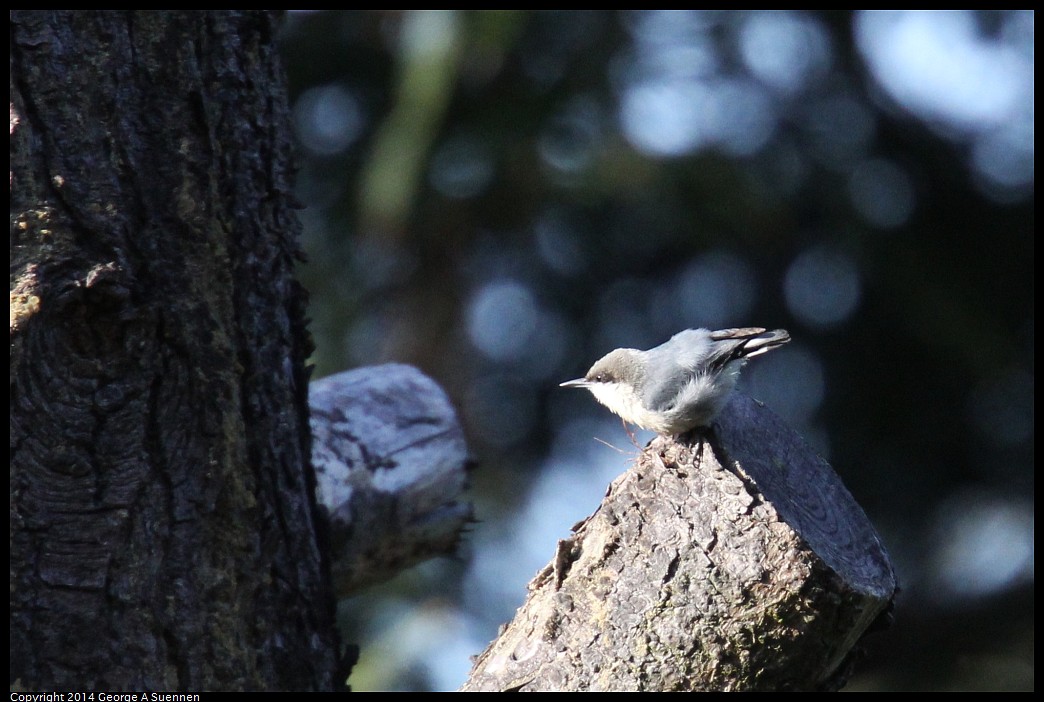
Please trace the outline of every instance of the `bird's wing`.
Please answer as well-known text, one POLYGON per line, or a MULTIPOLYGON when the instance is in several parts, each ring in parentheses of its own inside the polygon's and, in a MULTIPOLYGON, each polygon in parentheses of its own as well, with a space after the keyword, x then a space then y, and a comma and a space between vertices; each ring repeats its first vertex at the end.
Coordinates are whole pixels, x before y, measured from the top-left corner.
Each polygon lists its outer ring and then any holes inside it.
POLYGON ((671 409, 677 400, 680 389, 695 376, 695 372, 682 366, 674 365, 670 369, 662 368, 655 378, 650 378, 647 382, 643 400, 643 404, 649 409, 662 412, 671 409))
POLYGON ((697 375, 697 370, 703 366, 704 359, 711 350, 710 333, 706 330, 687 329, 674 335, 669 341, 648 351, 647 364, 646 386, 643 400, 646 406, 653 410, 662 411, 669 409, 674 403, 681 388, 697 375))
POLYGON ((694 373, 699 370, 705 373, 715 372, 734 359, 744 356, 746 345, 766 330, 760 328, 736 328, 709 332, 705 330, 686 330, 675 335, 668 343, 673 346, 672 353, 680 365, 689 369, 694 373))
MULTIPOLYGON (((649 408, 662 411, 671 408, 683 388, 698 375, 714 375, 730 362, 764 350, 783 342, 774 335, 764 339, 757 338, 766 333, 764 328, 751 327, 709 331, 705 329, 690 329, 677 333, 667 342, 648 351, 648 373, 644 401, 649 408)), ((782 332, 788 341, 789 336, 782 332)))

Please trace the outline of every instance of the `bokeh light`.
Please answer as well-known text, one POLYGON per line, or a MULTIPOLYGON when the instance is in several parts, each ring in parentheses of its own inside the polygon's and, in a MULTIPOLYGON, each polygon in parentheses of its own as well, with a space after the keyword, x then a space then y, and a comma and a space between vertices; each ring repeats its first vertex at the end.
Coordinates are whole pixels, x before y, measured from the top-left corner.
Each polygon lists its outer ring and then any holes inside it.
POLYGON ((689 327, 763 326, 790 330, 792 343, 747 365, 739 387, 768 405, 831 461, 882 534, 903 583, 893 628, 855 669, 861 689, 988 689, 1006 675, 1014 688, 1032 689, 1032 586, 1033 394, 1034 11, 639 11, 385 11, 291 14, 283 44, 292 83, 307 264, 300 274, 311 295, 318 374, 390 360, 414 363, 439 380, 457 406, 478 466, 473 475, 479 520, 460 560, 422 567, 358 606, 342 606, 343 627, 363 645, 359 689, 449 689, 461 684, 470 662, 522 602, 525 584, 553 555, 556 540, 593 508, 636 451, 619 420, 586 393, 557 387, 614 347, 648 348, 689 327), (971 611, 997 626, 971 647, 951 634, 971 611))

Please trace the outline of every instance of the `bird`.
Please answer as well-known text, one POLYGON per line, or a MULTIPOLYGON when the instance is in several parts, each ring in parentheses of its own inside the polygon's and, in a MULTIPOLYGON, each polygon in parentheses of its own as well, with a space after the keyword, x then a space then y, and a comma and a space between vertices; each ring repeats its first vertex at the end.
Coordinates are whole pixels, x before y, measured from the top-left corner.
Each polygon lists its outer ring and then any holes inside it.
POLYGON ((710 425, 727 403, 742 368, 748 359, 776 348, 790 341, 790 334, 784 329, 768 331, 764 328, 748 327, 713 331, 703 328, 682 330, 664 343, 646 351, 630 348, 615 349, 594 363, 584 377, 560 383, 560 387, 588 389, 601 404, 627 422, 663 435, 679 435, 696 428, 710 425))

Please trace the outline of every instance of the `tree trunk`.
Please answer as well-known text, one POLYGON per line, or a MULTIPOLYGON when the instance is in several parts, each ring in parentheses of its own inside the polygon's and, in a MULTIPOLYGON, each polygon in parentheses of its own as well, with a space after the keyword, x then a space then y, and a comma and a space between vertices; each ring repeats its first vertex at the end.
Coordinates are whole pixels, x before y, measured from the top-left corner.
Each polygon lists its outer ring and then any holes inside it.
POLYGON ((839 688, 847 679, 853 646, 879 616, 887 617, 897 587, 887 555, 869 521, 831 469, 774 415, 748 398, 735 394, 710 433, 692 433, 684 442, 658 436, 644 449, 631 469, 614 482, 600 508, 560 543, 553 561, 531 582, 529 598, 502 633, 477 660, 464 691, 539 691, 818 690, 839 688))
POLYGON ((273 40, 275 16, 262 12, 15 11, 11 15, 11 332, 10 675, 14 688, 40 690, 332 689, 338 684, 334 607, 310 471, 307 405, 305 294, 292 278, 298 225, 292 211, 287 99, 273 40))

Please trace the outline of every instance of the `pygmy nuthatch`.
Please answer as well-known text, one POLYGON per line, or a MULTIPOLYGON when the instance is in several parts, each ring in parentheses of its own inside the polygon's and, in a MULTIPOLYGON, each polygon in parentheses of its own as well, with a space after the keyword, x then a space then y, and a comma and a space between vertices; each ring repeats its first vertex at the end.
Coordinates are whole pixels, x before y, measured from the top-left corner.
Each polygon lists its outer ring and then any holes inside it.
POLYGON ((734 328, 724 330, 690 329, 679 332, 666 342, 646 351, 627 348, 616 349, 597 361, 583 378, 561 383, 561 387, 577 387, 589 389, 597 400, 628 423, 666 435, 682 434, 698 426, 709 425, 725 405, 746 360, 790 341, 789 333, 781 328, 767 333, 764 328, 734 328))

